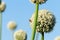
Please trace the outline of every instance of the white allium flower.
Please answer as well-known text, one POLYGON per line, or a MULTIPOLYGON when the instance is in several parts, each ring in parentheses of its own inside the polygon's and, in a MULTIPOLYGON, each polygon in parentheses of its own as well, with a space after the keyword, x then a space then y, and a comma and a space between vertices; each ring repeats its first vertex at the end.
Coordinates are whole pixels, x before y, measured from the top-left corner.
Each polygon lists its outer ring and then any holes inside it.
POLYGON ((0 11, 2 12, 5 10, 6 6, 6 5, 3 1, 0 5, 0 11))
POLYGON ((31 3, 34 3, 39 2, 37 3, 42 4, 46 2, 48 0, 30 0, 31 3))
POLYGON ((29 0, 32 4, 36 3, 36 0, 29 0))
POLYGON ((12 21, 11 21, 9 23, 8 21, 7 27, 11 30, 17 29, 15 28, 17 27, 16 22, 12 21))
MULTIPOLYGON (((50 32, 53 28, 55 24, 55 16, 53 14, 52 15, 50 11, 43 9, 45 10, 39 10, 38 13, 38 18, 36 28, 38 32, 50 32)), ((30 19, 30 21, 29 19, 31 27, 33 30, 33 25, 35 13, 34 13, 30 19)))
POLYGON ((58 36, 54 39, 56 40, 60 40, 60 36, 58 36))
POLYGON ((14 34, 14 40, 26 40, 27 39, 27 35, 26 32, 22 31, 24 30, 18 30, 20 31, 16 31, 14 34))

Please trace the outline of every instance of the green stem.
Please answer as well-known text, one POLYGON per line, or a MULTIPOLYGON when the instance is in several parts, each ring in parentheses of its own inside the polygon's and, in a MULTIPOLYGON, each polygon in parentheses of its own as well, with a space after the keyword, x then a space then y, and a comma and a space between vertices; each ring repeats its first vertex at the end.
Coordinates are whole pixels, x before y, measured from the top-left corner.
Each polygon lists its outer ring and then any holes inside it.
POLYGON ((0 5, 1 3, 1 1, 3 0, 0 0, 0 5))
POLYGON ((2 13, 0 11, 0 40, 1 40, 2 30, 2 13))
POLYGON ((32 36, 31 40, 34 40, 36 31, 36 27, 37 23, 38 13, 39 5, 40 4, 36 3, 36 11, 34 19, 34 22, 32 32, 32 36))
POLYGON ((44 32, 42 32, 41 35, 42 35, 41 40, 44 40, 44 32))
POLYGON ((14 40, 14 35, 13 37, 14 33, 14 30, 11 31, 12 35, 12 40, 14 40))

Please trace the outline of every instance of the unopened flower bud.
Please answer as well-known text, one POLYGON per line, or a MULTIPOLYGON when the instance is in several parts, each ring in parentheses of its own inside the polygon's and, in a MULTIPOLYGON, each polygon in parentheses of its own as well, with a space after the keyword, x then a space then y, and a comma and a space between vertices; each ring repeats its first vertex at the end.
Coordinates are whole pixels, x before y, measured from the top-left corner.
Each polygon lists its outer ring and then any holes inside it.
POLYGON ((8 29, 12 30, 16 29, 17 26, 15 22, 14 21, 10 21, 10 23, 9 21, 7 25, 8 29))

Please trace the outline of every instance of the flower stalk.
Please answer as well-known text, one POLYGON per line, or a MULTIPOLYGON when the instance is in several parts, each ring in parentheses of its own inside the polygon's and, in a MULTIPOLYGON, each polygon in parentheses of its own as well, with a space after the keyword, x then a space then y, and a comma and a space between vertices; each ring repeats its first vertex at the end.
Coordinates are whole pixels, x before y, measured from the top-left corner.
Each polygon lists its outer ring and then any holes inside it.
POLYGON ((3 0, 0 0, 0 5, 1 3, 1 1, 3 0))
POLYGON ((7 26, 9 30, 11 30, 12 37, 10 38, 13 40, 14 40, 13 33, 14 35, 14 30, 15 30, 17 26, 16 22, 12 21, 8 22, 7 26))
POLYGON ((12 36, 12 40, 14 40, 14 35, 13 37, 14 31, 11 32, 12 36))
POLYGON ((42 35, 41 40, 44 40, 44 32, 42 32, 41 35, 41 37, 42 35))
POLYGON ((38 15, 39 3, 36 3, 36 11, 34 19, 34 22, 32 32, 32 36, 31 40, 34 40, 35 36, 36 30, 37 21, 38 15))
POLYGON ((0 40, 1 40, 2 30, 2 13, 0 11, 0 40))

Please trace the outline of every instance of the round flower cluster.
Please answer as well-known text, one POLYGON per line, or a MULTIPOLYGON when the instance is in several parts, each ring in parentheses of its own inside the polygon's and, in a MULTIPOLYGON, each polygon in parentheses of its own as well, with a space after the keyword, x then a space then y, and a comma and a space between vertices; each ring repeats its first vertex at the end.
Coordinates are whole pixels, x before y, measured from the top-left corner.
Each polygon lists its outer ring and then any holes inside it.
POLYGON ((6 5, 3 1, 0 5, 0 12, 3 12, 5 10, 6 6, 6 5))
MULTIPOLYGON (((55 17, 52 13, 51 15, 51 12, 45 9, 43 10, 38 11, 38 18, 36 27, 36 31, 41 32, 50 32, 53 28, 55 24, 55 17)), ((33 25, 35 16, 35 12, 30 19, 30 21, 29 19, 31 27, 33 30, 33 25)))
POLYGON ((59 36, 54 39, 56 40, 60 40, 60 36, 59 36))
POLYGON ((22 31, 24 30, 18 30, 20 31, 16 31, 14 34, 14 40, 26 40, 27 39, 27 35, 26 32, 22 31))
POLYGON ((42 4, 46 2, 48 0, 29 0, 33 3, 37 3, 42 4))
POLYGON ((15 22, 14 21, 10 21, 9 23, 8 21, 7 27, 11 30, 12 30, 16 29, 16 25, 17 26, 15 22))

